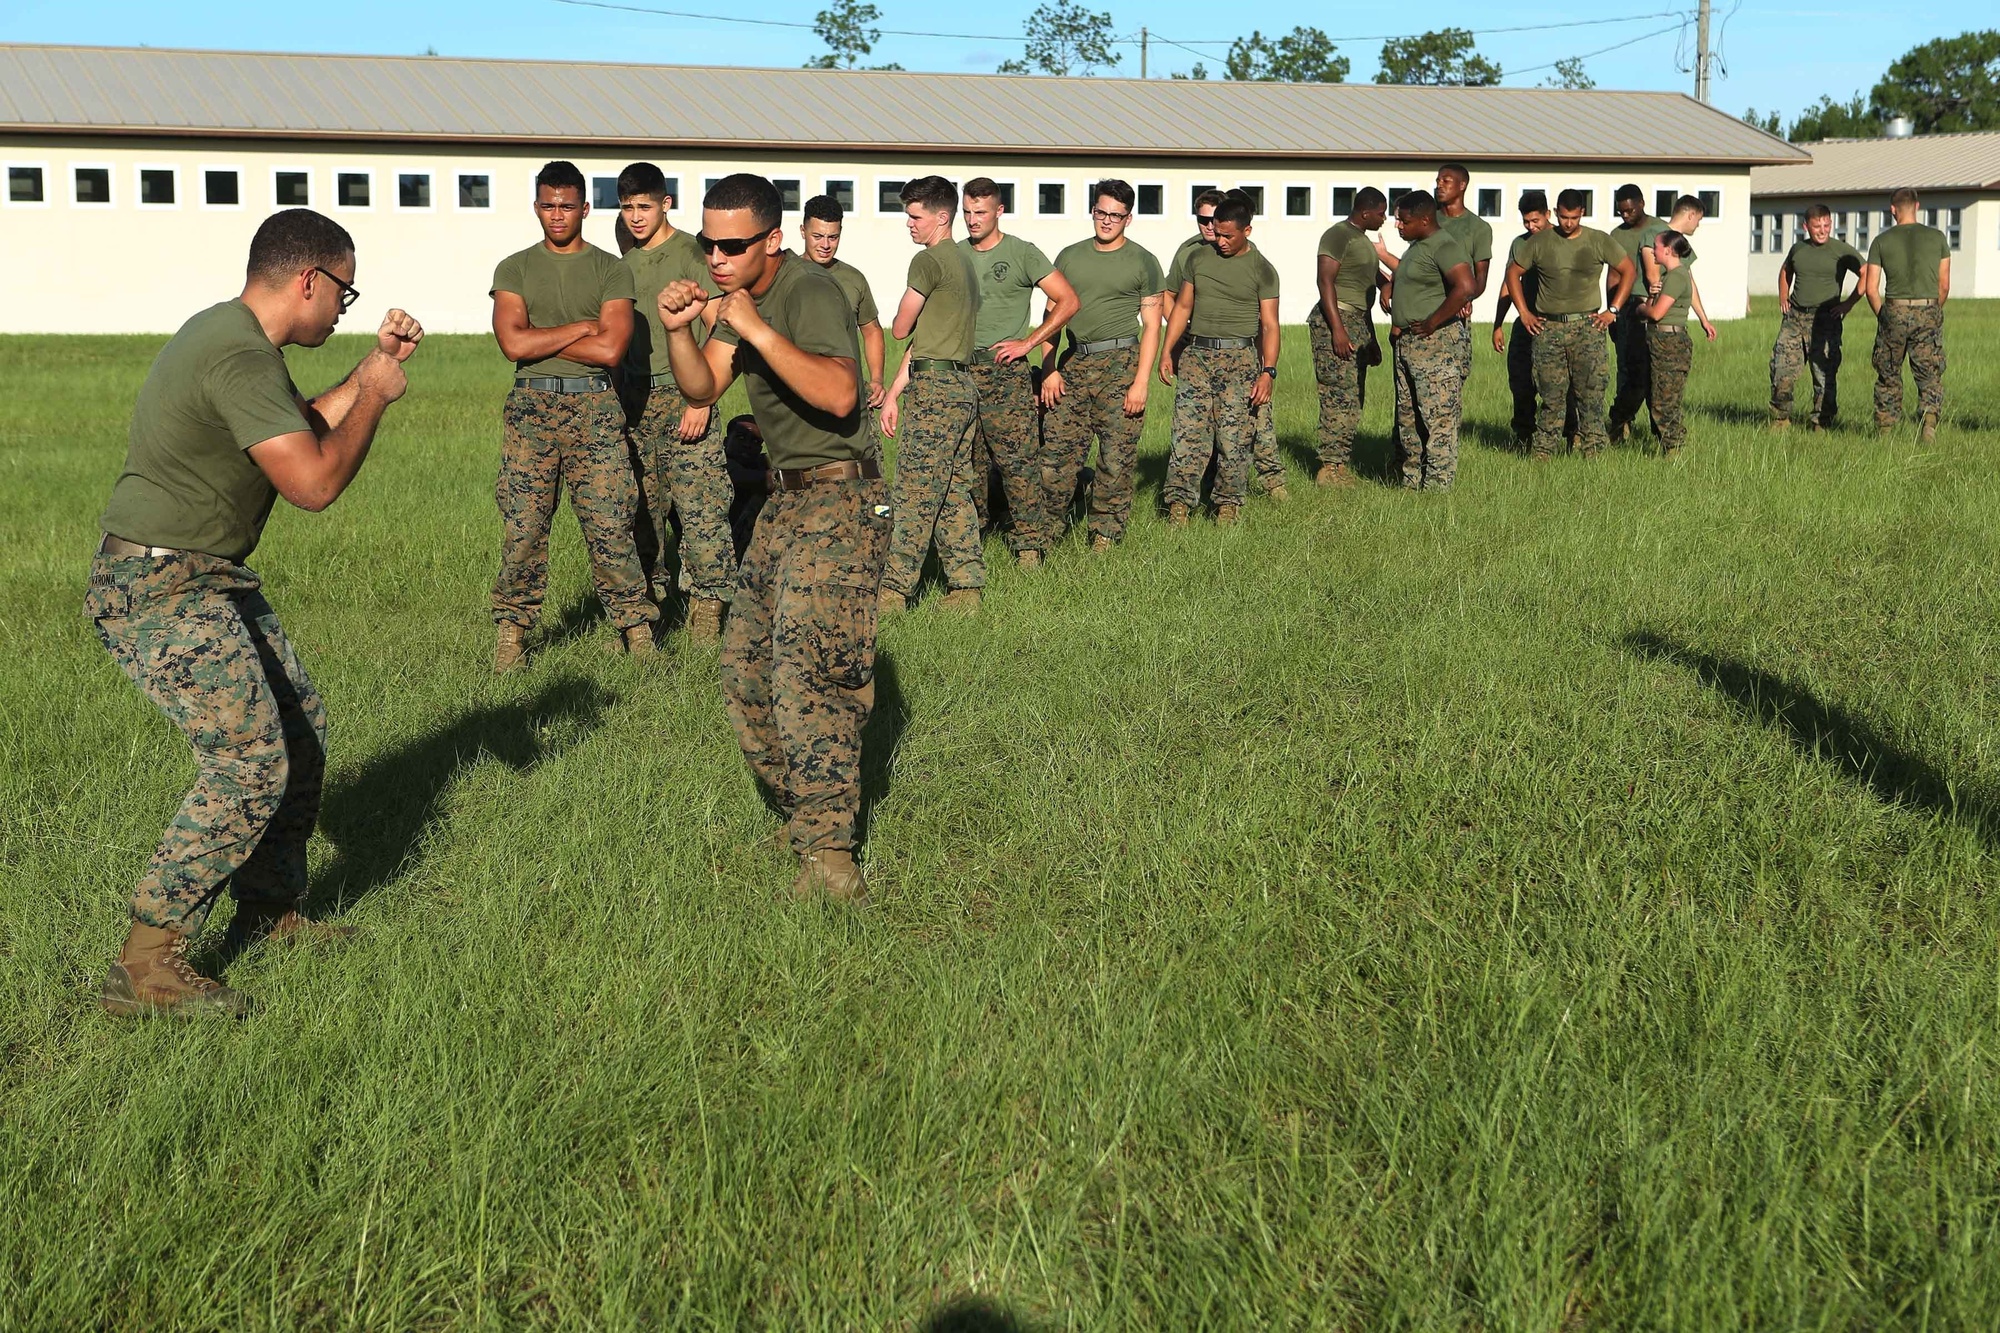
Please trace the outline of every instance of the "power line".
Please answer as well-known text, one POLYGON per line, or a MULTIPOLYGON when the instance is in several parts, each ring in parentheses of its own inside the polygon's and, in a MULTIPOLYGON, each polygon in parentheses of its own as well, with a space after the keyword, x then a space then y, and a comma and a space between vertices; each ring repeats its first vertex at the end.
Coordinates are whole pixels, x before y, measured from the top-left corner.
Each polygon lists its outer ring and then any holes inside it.
MULTIPOLYGON (((1461 29, 1473 36, 1546 31, 1631 22, 1664 17, 1685 18, 1685 11, 1671 10, 1609 18, 1573 20, 1541 24, 1469 29, 1461 29)), ((1329 35, 1328 40, 1333 43, 1404 39, 1424 34, 1406 33, 1329 35)), ((1185 50, 1190 46, 1231 46, 1236 39, 1190 39, 1168 42, 1185 50)), ((1153 41, 1169 41, 1154 34, 1153 41)))
MULTIPOLYGON (((1684 31, 1685 19, 1680 23, 1632 38, 1598 50, 1563 59, 1585 60, 1672 32, 1684 31)), ((1524 74, 1554 68, 1563 61, 1553 61, 1540 65, 1505 70, 1508 75, 1524 74)))
MULTIPOLYGON (((714 22, 811 30, 816 29, 817 24, 804 22, 749 18, 708 13, 701 13, 616 3, 606 0, 555 0, 559 4, 714 22)), ((876 29, 883 36, 1014 42, 1021 40, 1021 33, 1003 35, 876 29)), ((1128 44, 1127 39, 1119 39, 1119 44, 1128 44)))

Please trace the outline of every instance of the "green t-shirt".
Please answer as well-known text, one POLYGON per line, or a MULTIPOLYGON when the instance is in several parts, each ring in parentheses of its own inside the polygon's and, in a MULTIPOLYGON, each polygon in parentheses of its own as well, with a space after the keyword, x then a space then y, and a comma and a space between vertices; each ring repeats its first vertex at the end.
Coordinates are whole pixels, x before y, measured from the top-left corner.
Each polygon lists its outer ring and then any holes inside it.
POLYGON ((1019 338, 1030 331, 1031 295, 1053 269, 1040 248, 1018 237, 1005 233, 992 248, 980 252, 969 239, 958 243, 976 275, 980 297, 974 335, 974 348, 988 348, 999 342, 1019 338))
POLYGON ((1654 322, 1664 327, 1685 327, 1689 314, 1693 288, 1692 272, 1684 259, 1679 266, 1671 269, 1662 268, 1660 291, 1663 295, 1672 296, 1674 303, 1668 313, 1654 322))
POLYGON ((1840 301, 1843 277, 1850 272, 1859 274, 1863 259, 1854 247, 1836 237, 1831 237, 1823 244, 1815 244, 1808 239, 1794 243, 1783 264, 1792 276, 1791 305, 1794 310, 1810 310, 1840 301))
POLYGON ((780 257, 777 275, 756 302, 759 314, 778 333, 802 351, 855 362, 856 407, 847 416, 836 416, 805 403, 768 365, 754 347, 742 346, 736 332, 719 322, 711 336, 736 347, 735 372, 745 381, 747 396, 773 467, 781 469, 809 468, 835 462, 858 461, 868 457, 873 434, 863 426, 865 400, 861 391, 861 372, 855 356, 855 330, 848 298, 826 270, 788 251, 780 257))
POLYGON ((1116 250, 1100 251, 1093 240, 1078 241, 1062 249, 1054 264, 1079 295, 1080 308, 1067 327, 1073 343, 1088 343, 1139 335, 1140 302, 1163 293, 1167 287, 1158 261, 1152 253, 1128 238, 1116 250))
POLYGON ((1554 226, 1517 242, 1517 261, 1539 278, 1535 312, 1542 316, 1594 312, 1600 308, 1603 270, 1615 266, 1625 257, 1606 232, 1582 226, 1573 238, 1565 239, 1554 226))
POLYGON ((1444 304, 1448 290, 1446 275, 1452 268, 1470 265, 1471 260, 1455 236, 1441 229, 1410 245, 1400 258, 1394 279, 1391 320, 1396 327, 1403 327, 1429 317, 1444 304))
POLYGON ((1334 281, 1336 299, 1339 303, 1367 310, 1373 301, 1378 282, 1379 260, 1372 240, 1365 231, 1348 220, 1341 220, 1322 234, 1316 254, 1333 259, 1340 263, 1334 281))
POLYGON ((1186 265, 1189 257, 1195 250, 1206 247, 1213 250, 1213 243, 1198 233, 1178 246, 1170 262, 1166 278, 1168 292, 1178 294, 1186 275, 1186 265))
POLYGON ((1938 267, 1949 258, 1949 244, 1943 231, 1921 223, 1896 224, 1874 238, 1866 262, 1881 268, 1884 275, 1884 299, 1934 299, 1938 296, 1938 267))
POLYGON ((103 531, 137 543, 197 551, 240 563, 254 550, 278 492, 246 451, 270 439, 309 429, 281 351, 269 341, 253 312, 238 298, 205 309, 187 321, 158 355, 137 396, 128 436, 128 453, 100 523, 103 531))
MULTIPOLYGON (((1534 309, 1539 299, 1540 277, 1536 270, 1526 266, 1519 283, 1530 310, 1534 309)), ((1509 265, 1527 263, 1523 257, 1525 244, 1535 233, 1524 232, 1511 242, 1508 259, 1509 265)), ((1520 313, 1517 309, 1516 315, 1517 321, 1520 313)))
POLYGON ((947 243, 924 248, 911 260, 907 286, 925 297, 909 346, 914 357, 966 361, 975 345, 974 336, 981 305, 978 282, 970 260, 960 245, 947 243))
POLYGON ((869 284, 864 274, 854 266, 836 258, 829 264, 821 267, 836 281, 849 303, 856 326, 880 322, 879 313, 869 284))
POLYGON ((1194 283, 1194 300, 1189 326, 1191 334, 1207 337, 1256 337, 1260 331, 1260 301, 1279 296, 1279 279, 1276 269, 1253 246, 1228 259, 1212 246, 1191 251, 1186 267, 1186 281, 1194 283))
POLYGON ((1624 257, 1632 260, 1636 271, 1641 276, 1636 281, 1643 282, 1643 268, 1640 256, 1642 251, 1649 250, 1654 239, 1669 228, 1665 220, 1643 213, 1635 225, 1622 224, 1609 230, 1609 235, 1624 257))
MULTIPOLYGON (((502 260, 496 269, 489 294, 506 291, 523 297, 531 327, 547 329, 578 321, 598 319, 604 303, 615 300, 637 301, 633 269, 610 252, 586 243, 579 252, 558 255, 539 242, 502 260)), ((517 374, 541 376, 602 376, 605 369, 553 356, 541 360, 516 362, 517 374)))
POLYGON ((1456 216, 1447 216, 1440 210, 1437 215, 1440 230, 1454 238, 1471 263, 1491 262, 1493 234, 1491 225, 1470 210, 1456 216))
MULTIPOLYGON (((638 315, 626 359, 627 371, 637 375, 658 375, 670 373, 665 331, 658 311, 658 294, 672 281, 694 281, 713 296, 717 287, 709 275, 706 261, 692 235, 678 229, 652 249, 635 248, 624 255, 624 263, 631 269, 638 315)), ((699 319, 688 327, 698 342, 706 340, 706 322, 699 319)))

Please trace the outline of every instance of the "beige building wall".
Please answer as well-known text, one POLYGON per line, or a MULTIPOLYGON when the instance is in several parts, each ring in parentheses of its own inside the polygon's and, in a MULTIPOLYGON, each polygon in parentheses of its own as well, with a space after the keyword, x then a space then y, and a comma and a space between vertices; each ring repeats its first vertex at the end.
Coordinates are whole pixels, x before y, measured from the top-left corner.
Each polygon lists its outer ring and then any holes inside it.
MULTIPOLYGON (((1803 237, 1803 211, 1815 201, 1825 203, 1834 213, 1837 234, 1866 254, 1868 243, 1887 222, 1888 194, 1887 190, 1868 194, 1827 195, 1819 198, 1766 196, 1753 199, 1749 289, 1755 295, 1776 295, 1779 270, 1793 240, 1803 237)), ((1941 191, 1923 194, 1920 218, 1958 237, 1958 245, 1951 253, 1951 291, 1953 296, 2000 298, 2000 194, 1941 191)))
MULTIPOLYGON (((239 291, 247 244, 258 223, 278 206, 279 173, 305 173, 310 205, 341 221, 356 237, 362 298, 349 326, 370 325, 390 304, 406 307, 435 332, 484 332, 491 321, 488 286, 496 262, 539 237, 531 209, 533 173, 550 156, 569 157, 590 177, 612 177, 637 155, 551 145, 530 148, 128 138, 15 136, 0 142, 5 167, 41 168, 43 200, 0 204, 0 332, 165 333, 201 307, 239 291), (210 204, 205 186, 210 172, 236 173, 237 203, 210 204), (404 206, 400 178, 428 175, 428 205, 404 206), (460 177, 485 178, 489 205, 460 200, 460 177), (109 181, 105 203, 77 197, 80 168, 86 185, 109 181), (171 179, 173 202, 162 202, 161 183, 171 179), (352 181, 367 183, 365 207, 352 181)), ((1176 160, 944 156, 915 161, 889 154, 808 157, 685 152, 674 148, 652 156, 683 191, 675 225, 698 228, 698 201, 708 179, 744 169, 799 183, 801 199, 822 192, 830 181, 851 181, 855 197, 841 256, 865 271, 886 314, 902 289, 911 251, 900 210, 878 207, 879 190, 914 175, 937 171, 959 181, 983 174, 1014 185, 1016 203, 1004 227, 1050 253, 1089 234, 1087 186, 1104 174, 1159 188, 1160 213, 1140 216, 1129 235, 1166 261, 1192 230, 1190 200, 1197 186, 1261 185, 1266 207, 1252 234, 1282 274, 1281 318, 1301 323, 1314 300, 1314 257, 1319 236, 1332 222, 1335 187, 1430 188, 1435 171, 1428 166, 1362 161, 1314 164, 1246 159, 1198 165, 1176 160)), ((1699 282, 1712 317, 1737 318, 1747 306, 1748 168, 1655 172, 1617 164, 1579 165, 1473 165, 1472 200, 1497 190, 1496 269, 1476 314, 1489 319, 1508 240, 1519 232, 1516 198, 1524 188, 1593 190, 1592 226, 1610 227, 1612 190, 1631 179, 1647 193, 1716 191, 1720 212, 1701 229, 1699 282)), ((612 210, 597 210, 585 225, 589 240, 614 250, 612 210)), ((784 229, 795 237, 799 214, 788 212, 784 229)), ((1385 231, 1391 250, 1402 248, 1392 223, 1385 231)))

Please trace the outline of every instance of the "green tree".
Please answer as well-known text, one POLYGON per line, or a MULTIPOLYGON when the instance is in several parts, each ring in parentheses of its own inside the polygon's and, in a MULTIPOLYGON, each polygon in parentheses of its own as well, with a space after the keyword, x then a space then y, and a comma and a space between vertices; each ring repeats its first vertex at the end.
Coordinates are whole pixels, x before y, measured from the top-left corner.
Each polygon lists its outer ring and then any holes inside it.
POLYGON ((880 30, 872 26, 881 16, 877 5, 859 0, 835 0, 833 7, 818 12, 813 29, 829 49, 805 63, 806 68, 837 69, 855 69, 860 59, 868 55, 881 36, 880 30))
POLYGON ((1879 122, 1869 111, 1860 93, 1856 92, 1848 102, 1840 103, 1823 94, 1818 103, 1808 107, 1794 120, 1785 138, 1794 143, 1807 143, 1836 138, 1861 138, 1874 137, 1880 133, 1879 122))
POLYGON ((1044 0, 1024 23, 1024 59, 1004 61, 998 68, 1000 73, 1042 73, 1058 76, 1094 74, 1098 69, 1115 67, 1123 57, 1113 50, 1112 13, 1091 11, 1072 0, 1044 0))
POLYGON ((1352 64, 1348 58, 1338 54, 1336 46, 1321 29, 1300 26, 1274 40, 1264 38, 1259 31, 1233 41, 1225 61, 1225 77, 1231 80, 1334 83, 1344 82, 1352 64))
POLYGON ((1170 78, 1176 80, 1206 81, 1210 76, 1204 62, 1197 61, 1188 73, 1175 72, 1171 73, 1170 78))
POLYGON ((1450 28, 1439 31, 1429 31, 1414 37, 1389 39, 1382 47, 1379 70, 1373 78, 1379 84, 1490 86, 1501 83, 1502 68, 1476 53, 1470 30, 1450 28))
POLYGON ((1596 87, 1594 79, 1588 75, 1581 57, 1568 57, 1556 61, 1552 72, 1544 78, 1541 86, 1545 87, 1575 90, 1590 90, 1596 87))
POLYGON ((2000 30, 1984 30, 1936 40, 1911 50, 1891 64, 1870 95, 1871 107, 1878 120, 1901 114, 1910 118, 1918 134, 2000 128, 2000 30))
POLYGON ((1780 114, 1774 110, 1761 114, 1752 106, 1746 110, 1742 117, 1744 122, 1769 134, 1782 137, 1784 132, 1780 114))

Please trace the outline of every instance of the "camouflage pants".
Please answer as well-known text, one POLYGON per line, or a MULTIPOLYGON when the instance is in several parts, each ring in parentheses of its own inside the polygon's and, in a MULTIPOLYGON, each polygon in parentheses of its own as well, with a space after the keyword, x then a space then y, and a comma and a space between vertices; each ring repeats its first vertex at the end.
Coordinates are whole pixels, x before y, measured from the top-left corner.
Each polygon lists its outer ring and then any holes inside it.
POLYGON ((1457 340, 1447 325, 1425 338, 1406 332, 1394 341, 1395 410, 1398 429, 1403 484, 1406 489, 1449 489, 1455 478, 1463 383, 1457 340))
MULTIPOLYGON (((1177 380, 1173 412, 1172 445, 1163 497, 1168 504, 1198 505, 1202 478, 1212 452, 1219 455, 1212 499, 1218 505, 1242 505, 1257 431, 1251 395, 1261 368, 1255 348, 1206 348, 1190 345, 1176 366, 1177 380)), ((1269 416, 1268 404, 1261 415, 1269 416)))
POLYGON ((1885 301, 1879 313, 1872 360, 1876 375, 1874 410, 1878 425, 1893 425, 1900 417, 1903 405, 1902 364, 1906 357, 1916 384, 1920 414, 1933 415, 1942 412, 1942 379, 1945 368, 1942 307, 1937 305, 1910 305, 1885 301))
POLYGON ((974 463, 974 497, 983 528, 987 522, 990 471, 978 461, 983 454, 998 473, 1011 524, 1006 538, 1011 550, 1035 549, 1022 543, 1023 532, 1041 532, 1040 417, 1032 369, 1026 360, 1003 365, 987 363, 968 366, 978 399, 978 433, 974 463))
POLYGON ((893 495, 894 525, 881 587, 907 595, 916 588, 927 553, 934 541, 949 588, 982 588, 985 574, 979 523, 971 492, 973 443, 978 419, 973 381, 966 372, 929 371, 912 374, 901 409, 901 439, 896 462, 893 495))
MULTIPOLYGON (((1506 341, 1507 368, 1512 405, 1511 429, 1516 444, 1526 448, 1532 441, 1536 428, 1538 412, 1534 360, 1535 338, 1516 319, 1506 341)), ((1575 411, 1572 403, 1566 407, 1563 438, 1570 439, 1576 435, 1575 411)))
POLYGON ((1453 351, 1458 370, 1461 386, 1469 380, 1473 365, 1473 348, 1471 326, 1468 318, 1460 317, 1438 331, 1445 336, 1453 351))
POLYGON ((740 567, 730 616, 725 625, 721 656, 722 687, 732 724, 749 764, 788 816, 789 843, 797 853, 854 848, 861 800, 861 736, 875 700, 877 593, 890 532, 882 481, 854 480, 770 495, 740 567))
POLYGON ((1810 367, 1812 390, 1809 422, 1820 427, 1832 426, 1838 412, 1837 375, 1842 359, 1843 317, 1836 305, 1804 310, 1795 307, 1782 316, 1770 363, 1772 420, 1782 422, 1791 420, 1797 380, 1810 367))
POLYGON ((1335 355, 1331 329, 1318 303, 1308 315, 1307 325, 1312 349, 1319 404, 1318 433, 1318 460, 1322 465, 1349 466, 1365 403, 1365 389, 1368 367, 1380 355, 1371 318, 1366 310, 1345 306, 1339 307, 1339 316, 1351 342, 1352 356, 1344 360, 1335 355))
POLYGON ((1137 447, 1145 420, 1124 415, 1124 398, 1139 370, 1137 347, 1107 350, 1070 358, 1061 368, 1064 392, 1045 420, 1040 511, 1043 525, 1037 535, 1041 549, 1047 549, 1060 539, 1079 471, 1088 460, 1092 439, 1097 441, 1098 459, 1090 489, 1089 535, 1118 541, 1127 527, 1134 500, 1137 447))
POLYGON ((1649 343, 1650 390, 1649 395, 1651 417, 1663 450, 1680 449, 1686 442, 1684 393, 1692 362, 1692 339, 1684 326, 1662 326, 1654 324, 1646 330, 1649 343))
POLYGON ((1641 407, 1648 406, 1651 389, 1650 352, 1652 322, 1640 312, 1641 301, 1636 299, 1622 306, 1611 329, 1611 339, 1616 351, 1616 389, 1609 415, 1613 426, 1622 426, 1634 422, 1641 407))
POLYGON ((1563 441, 1565 417, 1573 412, 1579 447, 1586 456, 1593 456, 1609 442, 1603 409, 1608 377, 1604 333, 1589 319, 1565 321, 1549 319, 1534 341, 1533 364, 1535 383, 1541 399, 1532 451, 1538 456, 1550 456, 1563 441))
POLYGON ((321 700, 298 661, 251 569, 216 557, 190 552, 161 557, 95 557, 85 606, 114 660, 191 743, 197 774, 134 890, 130 913, 141 924, 196 934, 225 884, 238 900, 293 905, 304 898, 307 885, 307 843, 318 816, 325 763, 325 714, 321 700))
POLYGON ((1262 490, 1267 493, 1285 483, 1285 474, 1275 427, 1275 385, 1274 400, 1262 409, 1255 410, 1253 416, 1255 431, 1252 444, 1252 465, 1262 490))
POLYGON ((674 387, 652 387, 628 432, 641 504, 634 525, 648 582, 663 569, 670 531, 669 509, 679 512, 681 575, 685 590, 700 598, 728 599, 733 585, 736 566, 728 513, 734 496, 713 416, 700 439, 682 440, 678 426, 687 404, 674 387), (644 560, 648 536, 655 558, 644 560))
POLYGON ((658 612, 650 600, 631 531, 635 492, 631 465, 623 437, 623 410, 613 390, 571 394, 517 388, 510 391, 503 410, 504 441, 495 494, 503 525, 502 566, 491 597, 495 622, 532 626, 537 618, 547 583, 549 531, 563 485, 567 485, 590 559, 596 591, 613 625, 620 630, 657 620, 658 612))

